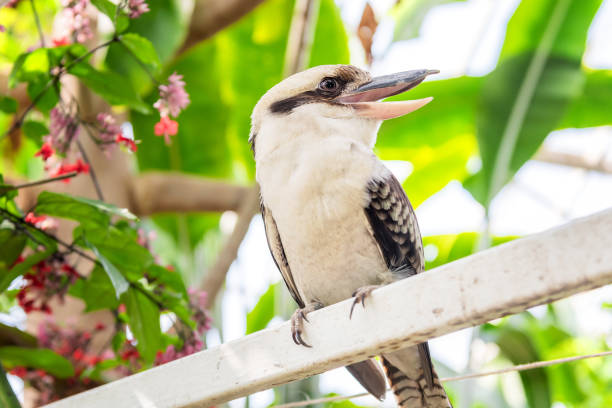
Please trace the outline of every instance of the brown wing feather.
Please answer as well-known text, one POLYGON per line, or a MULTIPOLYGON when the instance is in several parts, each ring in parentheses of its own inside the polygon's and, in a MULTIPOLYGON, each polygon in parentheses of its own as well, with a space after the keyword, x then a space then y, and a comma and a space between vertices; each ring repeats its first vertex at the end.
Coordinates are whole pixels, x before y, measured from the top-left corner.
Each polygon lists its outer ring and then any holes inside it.
POLYGON ((268 209, 261 203, 261 211, 265 229, 268 245, 274 261, 281 274, 290 293, 300 308, 304 308, 305 304, 299 295, 297 288, 293 279, 280 237, 276 223, 269 209, 268 209))
MULTIPOLYGON (((378 245, 388 267, 395 274, 398 279, 407 277, 424 271, 424 256, 421 236, 416 216, 406 194, 397 179, 389 172, 385 178, 372 180, 367 187, 370 198, 368 205, 365 209, 366 214, 378 245)), ((424 372, 428 385, 433 386, 433 369, 427 343, 421 343, 418 348, 424 372)))

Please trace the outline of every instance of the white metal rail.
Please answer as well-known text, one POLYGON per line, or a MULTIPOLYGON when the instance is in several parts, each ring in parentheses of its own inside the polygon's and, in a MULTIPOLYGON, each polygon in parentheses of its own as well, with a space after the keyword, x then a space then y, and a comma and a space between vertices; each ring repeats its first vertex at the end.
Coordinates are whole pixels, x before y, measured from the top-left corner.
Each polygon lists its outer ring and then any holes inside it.
POLYGON ((476 325, 580 292, 612 283, 612 209, 572 222, 561 227, 499 246, 377 290, 366 301, 366 308, 357 307, 351 321, 348 317, 351 299, 310 314, 305 337, 313 348, 299 347, 292 342, 288 323, 195 354, 51 404, 47 408, 150 408, 207 407, 365 359, 385 351, 395 350, 463 328, 476 325))

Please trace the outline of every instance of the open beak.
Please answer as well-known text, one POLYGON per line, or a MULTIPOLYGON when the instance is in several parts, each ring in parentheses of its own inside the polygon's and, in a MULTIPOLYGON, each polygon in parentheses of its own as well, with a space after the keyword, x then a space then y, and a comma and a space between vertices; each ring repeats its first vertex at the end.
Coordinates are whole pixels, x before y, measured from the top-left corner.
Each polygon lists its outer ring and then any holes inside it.
POLYGON ((347 94, 340 96, 335 99, 339 102, 353 107, 358 115, 364 117, 382 120, 394 118, 410 113, 420 108, 430 102, 434 98, 430 97, 416 100, 397 101, 389 102, 377 102, 383 99, 404 92, 420 84, 428 75, 440 73, 438 70, 412 70, 374 78, 370 81, 364 84, 347 94))

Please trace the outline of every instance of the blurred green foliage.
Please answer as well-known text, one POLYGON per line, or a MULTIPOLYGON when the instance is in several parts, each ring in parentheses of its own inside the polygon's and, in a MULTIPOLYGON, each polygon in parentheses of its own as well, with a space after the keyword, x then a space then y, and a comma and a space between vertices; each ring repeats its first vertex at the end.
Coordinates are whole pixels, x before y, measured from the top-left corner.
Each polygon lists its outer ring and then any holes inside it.
MULTIPOLYGON (((0 35, 0 64, 12 67, 9 83, 27 82, 27 92, 34 99, 52 79, 50 68, 62 62, 69 72, 119 110, 127 110, 136 139, 143 142, 135 157, 137 171, 159 170, 188 173, 247 184, 254 180, 254 165, 247 141, 252 108, 262 94, 282 79, 286 44, 295 2, 287 0, 268 0, 231 26, 185 52, 177 53, 189 27, 178 0, 149 1, 151 11, 135 20, 120 19, 115 34, 121 34, 121 40, 111 44, 101 64, 92 63, 90 58, 74 63, 86 50, 77 45, 27 51, 27 44, 37 43, 34 19, 18 17, 32 12, 23 0, 16 10, 3 10, 3 24, 9 27, 8 35, 0 35), (170 147, 152 133, 159 116, 151 107, 158 97, 157 85, 174 72, 183 75, 192 104, 180 115, 180 130, 170 147)), ((383 123, 375 150, 382 159, 410 161, 412 171, 402 183, 415 208, 452 181, 460 181, 486 209, 497 193, 535 152, 553 129, 576 128, 612 125, 612 70, 592 70, 581 65, 588 31, 601 0, 522 0, 510 20, 497 66, 483 78, 466 76, 426 82, 408 93, 391 98, 397 100, 435 96, 434 102, 412 115, 383 123), (480 171, 467 164, 481 161, 480 171)), ((121 222, 111 223, 111 216, 131 216, 110 205, 46 192, 39 197, 36 212, 79 221, 75 236, 77 245, 92 250, 100 261, 89 277, 73 286, 69 293, 84 300, 88 311, 126 305, 125 320, 129 322, 143 358, 150 363, 158 350, 170 342, 160 331, 157 301, 188 322, 186 287, 178 275, 154 264, 151 254, 136 243, 134 233, 121 222), (145 275, 165 287, 159 298, 146 296, 151 291, 141 283, 145 275)), ((478 332, 479 339, 498 348, 497 355, 490 365, 528 362, 607 349, 603 339, 584 339, 560 317, 555 306, 549 306, 543 318, 525 313, 482 326, 478 332)), ((520 373, 520 377, 528 407, 549 407, 558 402, 567 407, 612 407, 612 370, 602 358, 520 373)), ((182 264, 203 246, 213 253, 219 240, 219 216, 215 214, 160 214, 151 219, 163 231, 164 255, 171 263, 182 264)), ((39 112, 29 117, 22 128, 24 136, 17 151, 3 139, 0 172, 34 179, 43 172, 40 160, 31 158, 48 132, 46 114, 57 102, 60 88, 52 85, 37 102, 39 112)), ((334 0, 319 0, 308 66, 351 62, 348 43, 352 36, 345 28, 334 0)), ((14 280, 57 249, 56 244, 38 235, 47 248, 28 257, 24 262, 13 266, 17 253, 34 243, 12 229, 0 228, 0 293, 14 280)), ((427 263, 427 270, 474 253, 482 239, 480 232, 423 237, 425 246, 433 254, 427 263)), ((452 0, 403 0, 393 8, 396 41, 415 38, 429 9, 452 0)), ((246 334, 265 328, 273 318, 286 312, 278 292, 286 290, 280 282, 270 285, 246 317, 246 334)), ((472 406, 508 406, 505 386, 499 380, 493 395, 473 397, 472 406)), ((0 129, 7 129, 17 107, 14 99, 0 95, 0 129)), ((43 27, 47 32, 58 7, 54 0, 36 0, 43 27)), ((0 347, 0 359, 6 365, 32 365, 23 352, 0 347)), ((47 364, 60 375, 69 375, 63 362, 50 355, 41 355, 37 367, 47 364)), ((112 17, 115 5, 106 0, 96 0, 91 3, 112 17)), ((462 394, 455 384, 449 384, 449 395, 463 404, 462 394)), ((501 244, 517 237, 492 237, 490 245, 501 244)), ((336 407, 354 407, 347 401, 327 404, 336 407)), ((191 269, 205 266, 192 260, 191 269)), ((1 190, 7 204, 9 190, 1 190)))

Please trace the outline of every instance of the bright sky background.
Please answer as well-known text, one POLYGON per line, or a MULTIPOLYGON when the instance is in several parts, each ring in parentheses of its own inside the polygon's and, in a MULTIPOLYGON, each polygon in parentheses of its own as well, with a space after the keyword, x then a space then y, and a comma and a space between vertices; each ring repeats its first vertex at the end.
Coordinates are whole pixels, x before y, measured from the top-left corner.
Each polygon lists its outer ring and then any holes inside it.
MULTIPOLYGON (((376 61, 370 71, 377 74, 421 68, 436 68, 442 72, 435 79, 455 77, 465 74, 480 76, 490 72, 495 66, 505 34, 505 26, 520 0, 471 0, 436 7, 426 16, 419 38, 392 44, 393 22, 386 14, 394 0, 373 1, 373 6, 380 22, 373 48, 376 61)), ((612 207, 612 176, 538 162, 528 162, 491 205, 491 230, 494 235, 528 235, 560 225, 572 219, 612 207)), ((223 300, 223 341, 241 338, 245 331, 245 315, 255 304, 271 283, 279 281, 281 277, 269 255, 261 219, 256 217, 228 275, 226 295, 223 300)), ((484 210, 457 182, 453 182, 418 207, 417 214, 423 235, 480 231, 484 223, 484 210)), ((558 131, 550 135, 546 142, 552 149, 584 154, 596 160, 605 157, 612 161, 612 129, 606 128, 558 131)), ((612 288, 608 287, 569 298, 562 303, 575 312, 582 336, 594 336, 612 333, 612 315, 601 310, 601 301, 612 299, 612 288)), ((584 62, 588 67, 612 69, 612 0, 605 0, 589 32, 588 47, 584 62)), ((462 374, 467 370, 471 328, 430 341, 433 358, 462 374)), ((342 368, 320 375, 322 393, 333 392, 346 395, 364 392, 359 384, 342 368)), ((359 22, 365 0, 337 0, 348 31, 354 32, 359 22)), ((497 356, 495 349, 476 342, 473 349, 472 367, 478 367, 497 356)), ((521 407, 524 403, 521 393, 511 392, 520 386, 517 375, 507 375, 504 380, 512 406, 521 407)), ((251 407, 265 407, 273 401, 273 392, 269 390, 251 396, 251 407)), ((383 404, 370 397, 353 400, 359 405, 394 407, 394 398, 389 395, 383 404)), ((353 37, 351 44, 353 63, 362 67, 363 53, 357 40, 353 37)), ((490 378, 464 384, 481 387, 494 386, 490 378)), ((212 332, 207 340, 210 348, 220 342, 218 333, 212 332)), ((405 166, 390 165, 398 177, 406 177, 405 166)), ((223 218, 229 232, 235 217, 228 215, 223 218)), ((232 408, 244 407, 244 398, 231 403, 232 408)), ((533 309, 536 315, 544 312, 541 307, 533 309)), ((270 325, 281 324, 275 319, 270 325)), ((612 348, 612 336, 608 342, 612 348)))

